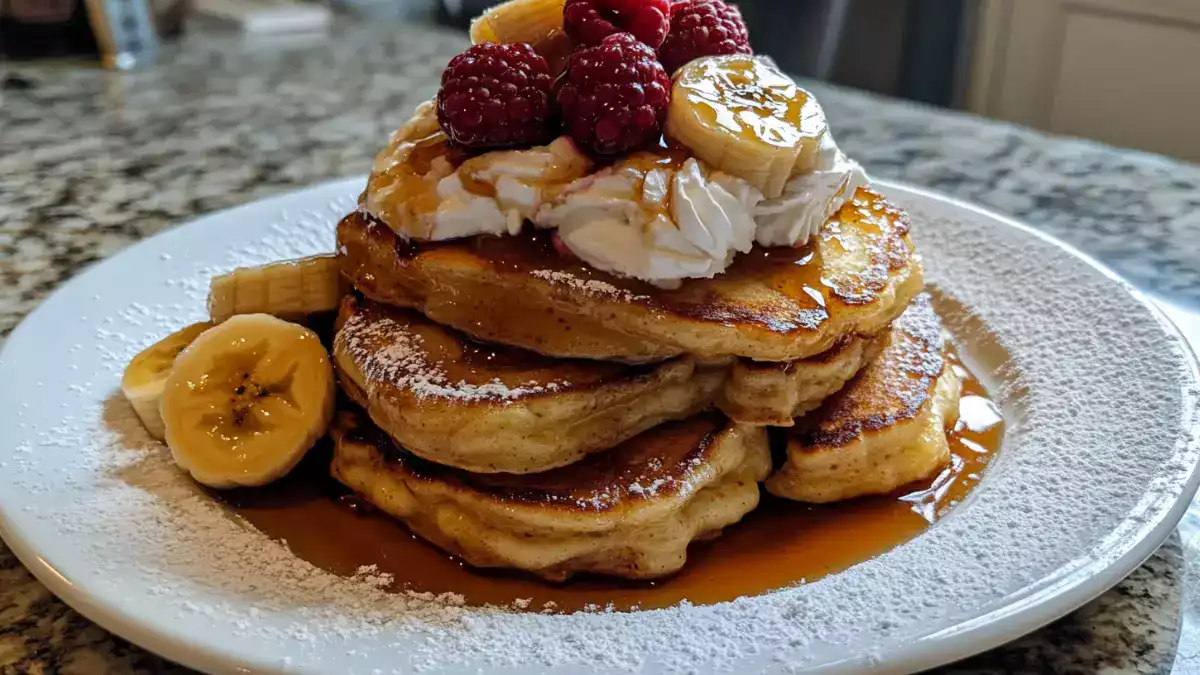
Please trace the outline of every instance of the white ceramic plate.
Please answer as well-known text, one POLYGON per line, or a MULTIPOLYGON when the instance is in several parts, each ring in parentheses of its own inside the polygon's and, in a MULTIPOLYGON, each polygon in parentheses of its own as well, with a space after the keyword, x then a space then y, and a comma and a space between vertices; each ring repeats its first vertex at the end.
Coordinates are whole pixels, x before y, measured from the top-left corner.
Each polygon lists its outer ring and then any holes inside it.
POLYGON ((333 577, 293 558, 286 548, 232 519, 172 467, 165 449, 145 438, 117 391, 120 372, 130 355, 179 326, 201 318, 208 276, 234 266, 331 250, 333 225, 363 184, 357 179, 320 186, 210 216, 148 240, 78 276, 37 309, 12 335, 0 359, 0 519, 4 538, 33 573, 70 605, 109 630, 186 665, 213 672, 646 672, 902 672, 931 667, 999 645, 1072 610, 1119 581, 1168 536, 1196 489, 1200 433, 1196 362, 1174 328, 1141 296, 1095 263, 1030 229, 962 203, 895 185, 883 189, 910 210, 929 281, 959 345, 1001 400, 1010 426, 1002 452, 970 499, 923 536, 877 559, 816 583, 711 607, 684 607, 652 612, 552 616, 455 607, 451 601, 386 594, 373 586, 369 573, 354 581, 333 577))

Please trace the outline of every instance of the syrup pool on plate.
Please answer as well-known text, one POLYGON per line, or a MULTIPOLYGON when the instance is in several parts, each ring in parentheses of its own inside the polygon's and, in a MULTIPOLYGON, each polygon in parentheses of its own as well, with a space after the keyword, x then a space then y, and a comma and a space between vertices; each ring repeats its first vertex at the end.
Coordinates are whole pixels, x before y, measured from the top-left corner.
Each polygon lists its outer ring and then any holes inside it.
POLYGON ((1005 424, 985 388, 952 350, 950 358, 963 383, 959 422, 948 435, 953 462, 936 476, 888 495, 817 506, 780 500, 765 494, 759 507, 715 540, 692 544, 685 569, 673 576, 649 583, 581 576, 561 584, 551 584, 521 573, 474 569, 409 533, 404 526, 366 507, 328 476, 329 448, 318 447, 290 477, 270 487, 215 495, 246 521, 273 538, 284 540, 296 555, 330 572, 350 577, 366 566, 395 579, 391 590, 460 594, 468 605, 502 605, 537 611, 569 612, 610 607, 616 610, 663 608, 681 603, 711 604, 813 581, 848 569, 917 537, 969 495, 1000 448, 1005 424))

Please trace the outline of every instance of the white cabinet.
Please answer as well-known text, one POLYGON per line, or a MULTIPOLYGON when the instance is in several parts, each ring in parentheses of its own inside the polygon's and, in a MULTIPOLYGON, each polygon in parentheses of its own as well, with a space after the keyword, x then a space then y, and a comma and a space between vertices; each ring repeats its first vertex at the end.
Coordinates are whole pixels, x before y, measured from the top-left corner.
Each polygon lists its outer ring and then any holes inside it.
POLYGON ((1063 134, 1074 135, 1200 161, 1200 0, 984 0, 980 9, 975 55, 968 90, 968 107, 974 112, 1063 134))

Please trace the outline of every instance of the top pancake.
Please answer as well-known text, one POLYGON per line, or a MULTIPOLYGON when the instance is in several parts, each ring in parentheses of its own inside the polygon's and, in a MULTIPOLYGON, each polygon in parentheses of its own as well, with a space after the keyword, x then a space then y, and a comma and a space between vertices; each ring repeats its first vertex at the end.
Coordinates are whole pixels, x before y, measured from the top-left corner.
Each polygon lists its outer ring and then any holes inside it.
POLYGON ((712 279, 686 279, 679 288, 669 290, 604 273, 555 252, 549 233, 527 227, 520 236, 481 236, 445 242, 402 241, 384 224, 356 211, 338 225, 338 251, 343 274, 367 297, 385 303, 418 309, 434 320, 484 340, 517 346, 550 356, 642 362, 689 354, 708 360, 737 356, 766 361, 791 361, 824 353, 847 335, 875 335, 900 314, 922 286, 921 266, 908 236, 909 223, 905 214, 873 190, 863 189, 823 227, 812 243, 800 248, 757 249, 737 257, 728 270, 712 279))

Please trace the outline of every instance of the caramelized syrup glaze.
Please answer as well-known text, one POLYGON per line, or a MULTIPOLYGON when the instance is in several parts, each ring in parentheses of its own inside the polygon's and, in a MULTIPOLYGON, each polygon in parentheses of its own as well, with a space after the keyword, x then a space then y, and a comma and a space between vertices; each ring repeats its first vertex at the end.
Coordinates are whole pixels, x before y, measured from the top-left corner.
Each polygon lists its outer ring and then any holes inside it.
POLYGON ((428 177, 435 161, 448 156, 449 150, 446 137, 440 131, 412 142, 414 146, 405 160, 371 177, 368 192, 386 195, 382 201, 388 211, 383 215, 395 226, 413 236, 426 236, 425 227, 421 220, 424 215, 436 211, 438 204, 436 189, 437 181, 428 177))
POLYGON ((683 71, 677 91, 686 91, 688 101, 708 126, 721 128, 742 139, 753 140, 769 145, 791 148, 816 139, 825 130, 824 115, 815 100, 779 71, 765 62, 751 57, 733 57, 699 64, 683 71))
POLYGON ((694 604, 711 604, 813 581, 873 558, 921 534, 969 494, 1000 447, 1004 425, 983 386, 952 353, 951 358, 963 381, 961 419, 949 436, 953 457, 952 464, 936 476, 891 495, 820 506, 809 506, 764 496, 760 507, 714 541, 695 543, 689 550, 689 562, 682 572, 661 581, 637 583, 598 578, 581 578, 556 586, 519 573, 474 570, 410 534, 403 526, 381 516, 336 485, 328 475, 329 449, 318 449, 288 478, 265 489, 215 494, 236 514, 270 536, 285 541, 298 556, 334 574, 350 576, 366 564, 395 576, 394 590, 461 594, 469 605, 510 605, 519 598, 530 611, 570 612, 611 606, 616 610, 664 608, 686 600, 694 604))

